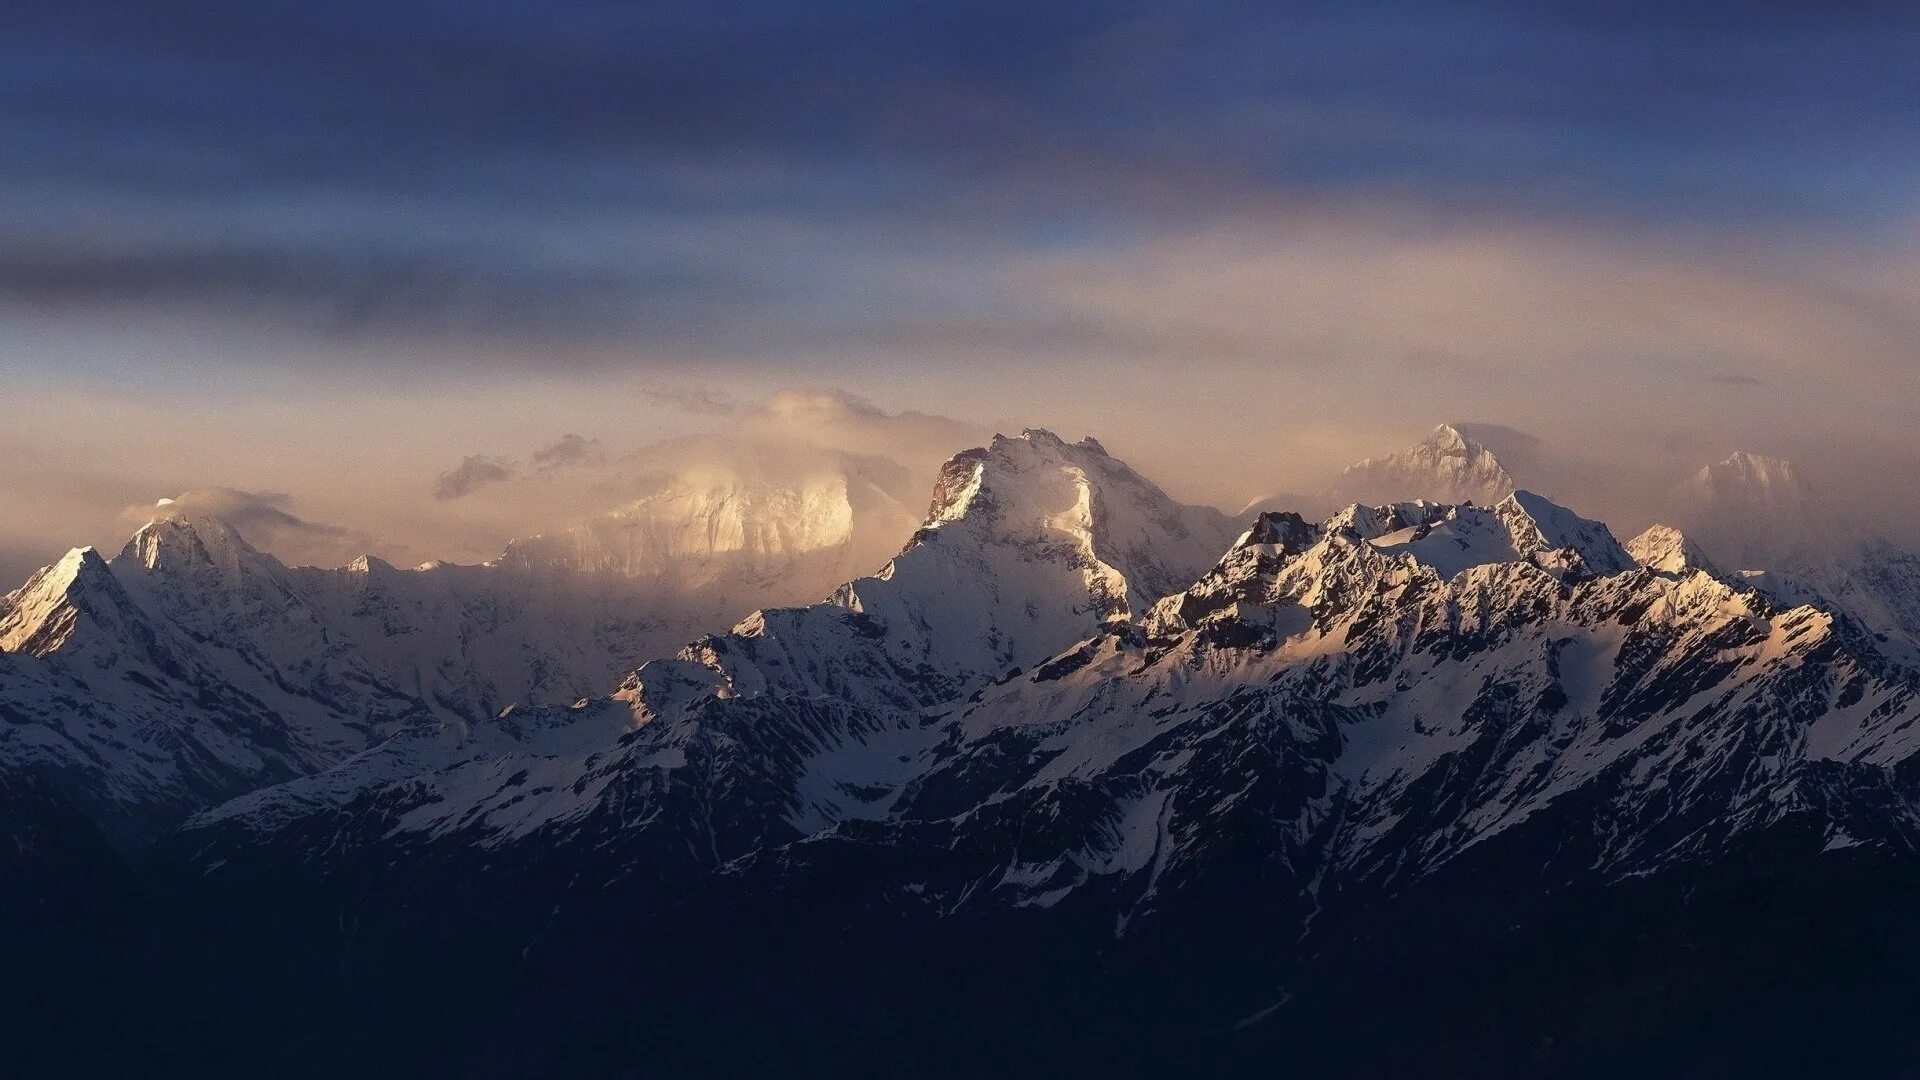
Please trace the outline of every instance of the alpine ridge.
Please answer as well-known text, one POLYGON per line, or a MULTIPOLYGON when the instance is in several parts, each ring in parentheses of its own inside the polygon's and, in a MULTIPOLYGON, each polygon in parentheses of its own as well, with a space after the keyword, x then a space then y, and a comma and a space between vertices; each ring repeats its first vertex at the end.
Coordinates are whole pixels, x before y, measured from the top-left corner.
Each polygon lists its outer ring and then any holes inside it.
POLYGON ((366 556, 340 569, 283 566, 217 518, 173 514, 148 522, 108 561, 89 548, 73 551, 0 602, 0 707, 10 722, 0 741, 0 763, 40 776, 120 842, 137 846, 168 830, 189 813, 272 782, 322 770, 403 730, 485 720, 509 705, 577 700, 609 686, 632 663, 700 625, 632 579, 598 572, 542 573, 516 566, 438 564, 406 571, 366 556))
MULTIPOLYGON (((39 574, 0 606, 0 688, 8 722, 0 781, 32 840, 97 828, 139 854, 140 913, 111 915, 149 935, 162 971, 195 973, 164 1028, 211 1033, 230 1015, 263 1015, 253 987, 287 988, 303 1028, 372 1031, 392 1054, 376 1071, 467 1070, 506 1046, 530 1071, 790 1071, 793 1039, 830 1059, 942 1075, 974 1075, 1010 1045, 1050 1068, 1239 1070, 1278 1053, 1333 1076, 1409 1066, 1601 1075, 1640 1056, 1699 1000, 1746 1001, 1742 943, 1780 928, 1754 891, 1825 911, 1844 896, 1898 948, 1920 826, 1920 675, 1848 613, 1710 559, 1688 532, 1657 525, 1622 545, 1607 527, 1522 487, 1488 500, 1351 503, 1321 520, 1266 511, 1245 522, 1178 502, 1095 443, 1032 429, 956 454, 939 470, 922 523, 886 564, 805 607, 772 607, 574 692, 614 651, 553 653, 572 594, 504 593, 499 567, 287 569, 215 521, 155 521, 111 561, 81 549, 39 574), (1489 977, 1504 956, 1539 948, 1567 959, 1516 990, 1489 977), (369 1018, 363 1004, 404 978, 413 1004, 369 1018), (1512 1029, 1460 1036, 1450 1016, 1507 1015, 1512 1029), (486 625, 451 648, 426 629, 486 625)), ((1847 941, 1802 932, 1789 947, 1823 979, 1852 979, 1858 955, 1847 941)), ((283 1062, 296 1071, 368 1067, 352 1046, 283 1062)), ((1906 1047, 1893 1024, 1868 1041, 1892 1058, 1906 1047)), ((1764 1040, 1701 1050, 1745 1063, 1764 1040)), ((262 1034, 242 1057, 271 1060, 278 1044, 262 1034)))

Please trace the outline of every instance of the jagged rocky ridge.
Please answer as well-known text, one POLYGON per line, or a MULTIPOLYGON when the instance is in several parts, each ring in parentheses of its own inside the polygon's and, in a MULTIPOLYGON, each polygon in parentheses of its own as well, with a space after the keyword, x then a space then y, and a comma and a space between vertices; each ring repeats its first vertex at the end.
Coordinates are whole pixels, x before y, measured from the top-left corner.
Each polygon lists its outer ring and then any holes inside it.
POLYGON ((922 714, 1006 673, 1040 661, 1109 624, 1124 623, 1210 564, 1230 538, 1224 514, 1177 503, 1090 440, 1071 445, 1042 430, 957 455, 942 471, 924 527, 878 575, 850 582, 824 605, 758 612, 729 634, 703 638, 670 659, 644 664, 612 697, 530 720, 539 727, 572 730, 596 724, 622 738, 584 750, 536 742, 501 760, 491 732, 451 740, 442 732, 416 732, 370 750, 330 772, 241 799, 197 820, 194 832, 245 832, 261 821, 277 826, 312 805, 391 816, 398 831, 502 842, 577 828, 635 843, 634 813, 667 829, 712 829, 715 783, 728 789, 722 810, 741 835, 725 846, 716 832, 693 840, 712 859, 773 838, 795 838, 845 817, 879 814, 930 732, 922 714), (502 788, 498 779, 534 769, 549 783, 502 788), (419 764, 444 754, 442 771, 420 774, 419 764))
MULTIPOLYGON (((1622 545, 1601 525, 1522 489, 1487 503, 1352 505, 1322 521, 1263 513, 1236 540, 1220 514, 1181 506, 1091 442, 1067 444, 1044 431, 958 454, 942 471, 924 527, 882 571, 808 607, 766 611, 642 666, 613 695, 471 723, 414 723, 325 770, 265 786, 201 814, 163 842, 168 890, 240 951, 271 954, 298 939, 324 970, 399 972, 428 958, 477 965, 486 980, 591 989, 514 1005, 563 1028, 662 977, 686 1004, 652 1000, 661 1022, 627 1063, 669 1054, 671 1029, 701 1030, 712 1000, 738 1001, 721 955, 788 989, 759 1007, 819 1018, 884 1002, 859 971, 914 972, 922 964, 1013 973, 1034 988, 962 982, 914 993, 925 1011, 948 1011, 971 1022, 1060 1008, 1122 1025, 1101 1037, 1147 1062, 1177 1062, 1184 1053, 1124 1027, 1155 1017, 1145 1032, 1231 1031, 1267 1052, 1296 1051, 1320 1023, 1351 1033, 1287 987, 1333 978, 1366 949, 1352 936, 1422 925, 1429 896, 1467 896, 1460 922, 1507 924, 1559 903, 1602 902, 1643 886, 1686 895, 1757 864, 1817 882, 1826 868, 1904 865, 1920 843, 1920 684, 1849 619, 1719 570, 1686 535, 1664 526, 1622 545), (1218 984, 1190 995, 1206 1015, 1183 1015, 1170 989, 1198 976, 1218 984), (1059 994, 1093 985, 1089 1015, 1059 994), (1115 971, 1176 973, 1107 983, 1115 971)), ((740 1048, 742 1067, 787 1060, 740 1048)))
POLYGON ((552 574, 499 566, 436 565, 406 571, 369 557, 340 569, 290 568, 256 550, 220 519, 173 516, 148 523, 109 561, 91 549, 74 550, 0 603, 0 767, 36 775, 64 793, 121 842, 136 845, 164 832, 194 810, 277 781, 318 771, 412 726, 430 730, 487 719, 512 703, 572 701, 592 694, 688 624, 648 603, 647 591, 624 578, 590 573, 552 574))
MULTIPOLYGON (((862 822, 905 833, 942 831, 953 850, 995 851, 978 833, 1047 819, 1051 847, 1028 842, 986 866, 954 861, 949 889, 928 887, 929 903, 1050 903, 1077 886, 1139 894, 1127 915, 1199 861, 1229 814, 1272 832, 1271 858, 1293 865, 1300 883, 1415 876, 1575 792, 1601 792, 1614 817, 1568 843, 1569 870, 1607 878, 1713 855, 1715 845, 1786 814, 1820 812, 1836 845, 1909 835, 1917 819, 1861 817, 1806 790, 1826 765, 1894 770, 1915 751, 1920 704, 1905 673, 1848 649, 1824 611, 1775 607, 1760 593, 1697 568, 1642 568, 1600 527, 1522 491, 1492 508, 1424 504, 1351 509, 1320 525, 1269 514, 1193 586, 1048 657, 1069 630, 1022 639, 989 622, 967 641, 1010 643, 965 657, 943 655, 920 631, 947 588, 908 591, 951 570, 940 529, 829 608, 770 613, 635 674, 615 702, 577 709, 607 724, 627 707, 626 736, 580 757, 542 754, 462 763, 481 779, 408 775, 395 786, 340 789, 325 813, 380 814, 386 844, 455 837, 462 843, 592 843, 648 853, 647 829, 690 831, 723 805, 732 833, 705 836, 697 862, 710 871, 862 822), (536 759, 549 782, 497 786, 536 759), (887 606, 863 607, 861 592, 886 588, 887 606), (1086 817, 1060 820, 1070 793, 1086 817)), ((273 789, 196 821, 196 833, 288 818, 273 789)), ((1084 599, 1103 604, 1120 585, 1088 567, 1084 599)), ((326 776, 289 786, 309 803, 326 776)), ((969 542, 967 566, 998 553, 969 542)), ((1072 630, 1100 630, 1100 610, 1072 630)))
POLYGON ((1489 507, 1424 503, 1349 508, 1323 523, 1267 514, 1188 588, 1158 596, 1205 548, 1192 517, 1095 448, 1034 433, 957 457, 944 474, 925 530, 881 575, 850 584, 827 606, 770 612, 637 671, 615 697, 525 722, 571 735, 557 742, 470 740, 440 760, 403 737, 320 776, 263 791, 196 819, 187 832, 215 878, 255 857, 324 863, 285 838, 358 836, 421 859, 471 846, 593 849, 602 871, 806 875, 819 853, 850 842, 869 852, 965 852, 932 865, 912 859, 879 879, 945 914, 968 905, 1046 906, 1090 888, 1122 929, 1169 891, 1203 887, 1218 843, 1254 836, 1280 887, 1311 895, 1405 886, 1563 801, 1593 806, 1589 829, 1562 847, 1566 880, 1607 881, 1706 859, 1785 818, 1811 815, 1830 844, 1909 843, 1920 817, 1884 804, 1915 749, 1920 706, 1911 674, 1847 640, 1826 611, 1784 605, 1697 562, 1684 538, 1665 530, 1635 540, 1652 564, 1642 567, 1603 527, 1522 490, 1489 507), (1872 782, 1858 804, 1833 778, 1853 774, 1872 782))

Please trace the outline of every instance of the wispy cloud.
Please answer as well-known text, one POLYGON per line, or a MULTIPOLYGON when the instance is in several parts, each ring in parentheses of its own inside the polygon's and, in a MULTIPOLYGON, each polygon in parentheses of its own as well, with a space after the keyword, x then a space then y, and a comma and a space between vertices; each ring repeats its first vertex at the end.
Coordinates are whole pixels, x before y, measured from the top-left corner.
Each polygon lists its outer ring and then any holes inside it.
POLYGON ((653 404, 671 408, 697 416, 714 417, 736 416, 742 409, 741 403, 731 395, 710 389, 663 386, 649 386, 641 389, 641 394, 653 404))

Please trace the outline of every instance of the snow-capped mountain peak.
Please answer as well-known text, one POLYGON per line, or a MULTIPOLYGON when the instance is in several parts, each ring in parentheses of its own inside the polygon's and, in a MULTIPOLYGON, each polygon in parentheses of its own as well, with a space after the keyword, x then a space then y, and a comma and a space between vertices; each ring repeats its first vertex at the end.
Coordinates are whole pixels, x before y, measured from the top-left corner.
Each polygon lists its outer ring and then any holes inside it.
POLYGON ((91 546, 73 549, 55 563, 37 572, 19 589, 0 600, 0 652, 17 652, 39 657, 60 649, 88 615, 98 617, 124 600, 106 564, 91 546))
POLYGON ((708 695, 770 692, 836 695, 891 710, 936 700, 1014 667, 1035 663, 1096 631, 1102 623, 1143 614, 1156 600, 1189 584, 1216 561, 1232 540, 1232 523, 1217 510, 1180 504, 1094 442, 1069 443, 1044 429, 1030 429, 954 455, 939 471, 926 521, 907 546, 876 574, 843 584, 825 606, 757 612, 729 634, 691 645, 675 660, 648 664, 635 673, 620 693, 657 713, 671 713, 708 695))
POLYGON ((1570 573, 1589 574, 1611 574, 1632 568, 1636 563, 1603 523, 1582 517, 1542 496, 1523 490, 1515 490, 1495 507, 1495 512, 1506 525, 1517 551, 1533 555, 1538 562, 1570 573))
POLYGON ((1384 457, 1364 459, 1344 469, 1333 488, 1337 501, 1378 505, 1416 500, 1491 505, 1515 491, 1515 481, 1487 447, 1452 424, 1440 424, 1419 444, 1384 457))
POLYGON ((1451 424, 1444 423, 1437 426, 1429 436, 1427 444, 1449 456, 1468 457, 1478 449, 1478 444, 1470 440, 1456 427, 1451 424))
POLYGON ((1759 566, 1786 556, 1832 546, 1842 540, 1827 524, 1834 518, 1800 470, 1786 459, 1742 451, 1702 468, 1674 490, 1672 503, 1685 529, 1716 557, 1739 568, 1759 566))
POLYGON ((1792 460, 1746 451, 1737 451, 1722 461, 1704 466, 1693 479, 1697 484, 1718 494, 1779 499, 1804 499, 1812 496, 1813 489, 1792 460))
MULTIPOLYGON (((1809 588, 1716 576, 1685 533, 1658 525, 1622 547, 1605 526, 1525 489, 1489 501, 1352 504, 1318 524, 1292 513, 1262 513, 1231 540, 1225 515, 1182 505, 1099 447, 1034 429, 956 454, 942 470, 922 526, 883 569, 808 607, 767 608, 634 671, 618 693, 554 705, 555 695, 604 657, 550 623, 557 576, 520 577, 511 564, 400 570, 371 557, 339 570, 283 567, 217 523, 168 518, 145 526, 113 564, 80 549, 0 604, 0 769, 54 778, 103 827, 141 843, 195 815, 150 853, 181 890, 171 910, 222 895, 313 940, 358 939, 362 919, 386 919, 371 948, 408 942, 415 918, 486 927, 516 972, 604 954, 602 913, 636 924, 712 929, 762 924, 839 949, 843 930, 883 911, 889 948, 955 938, 931 922, 962 914, 969 946, 991 948, 997 926, 1036 928, 1109 949, 1161 949, 1202 922, 1229 919, 1219 940, 1241 952, 1251 928, 1317 952, 1367 926, 1368 906, 1443 888, 1510 928, 1540 898, 1606 899, 1605 889, 1705 869, 1708 881, 1774 851, 1911 853, 1920 834, 1920 681, 1825 602, 1920 573, 1890 554, 1809 588)), ((1783 470, 1745 460, 1727 475, 1783 482, 1783 470)), ((1431 440, 1435 453, 1474 452, 1456 428, 1431 440)))
POLYGON ((1632 560, 1602 523, 1586 519, 1533 492, 1515 491, 1491 506, 1437 503, 1422 500, 1377 506, 1352 505, 1324 523, 1324 531, 1393 554, 1403 554, 1433 568, 1445 579, 1471 566, 1494 562, 1527 561, 1566 577, 1613 573, 1633 566, 1632 560))
POLYGON ((264 586, 275 592, 284 589, 287 569, 275 559, 252 546, 230 523, 216 516, 204 514, 166 514, 153 519, 138 529, 111 563, 116 571, 127 571, 122 582, 142 580, 165 588, 196 591, 204 595, 231 593, 264 586))
POLYGON ((1217 510, 1180 504, 1090 438, 1071 444, 1046 429, 1031 428, 1011 437, 997 435, 988 446, 956 454, 940 471, 926 524, 908 548, 931 542, 937 533, 959 528, 979 542, 1017 546, 1065 546, 1084 567, 1109 616, 1136 615, 1160 597, 1183 587, 1216 560, 1232 538, 1231 522, 1217 510))

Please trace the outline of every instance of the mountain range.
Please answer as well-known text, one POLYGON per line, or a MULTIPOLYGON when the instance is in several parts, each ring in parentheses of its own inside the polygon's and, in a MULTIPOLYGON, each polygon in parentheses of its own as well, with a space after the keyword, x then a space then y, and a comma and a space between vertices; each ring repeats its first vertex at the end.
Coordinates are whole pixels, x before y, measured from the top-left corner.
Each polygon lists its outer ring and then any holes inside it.
MULTIPOLYGON (((1768 1074, 1843 1056, 1866 1071, 1913 1060, 1903 1005, 1920 942, 1908 916, 1920 882, 1920 561, 1894 543, 1843 529, 1789 465, 1745 454, 1708 468, 1675 495, 1680 519, 1628 539, 1530 490, 1462 428, 1444 425, 1418 447, 1353 466, 1332 487, 1359 497, 1322 518, 1257 507, 1239 518, 1178 502, 1097 444, 1031 430, 958 453, 940 469, 926 514, 877 573, 662 648, 677 623, 649 613, 646 569, 667 552, 752 550, 768 578, 791 579, 782 551, 844 550, 843 508, 900 505, 894 480, 810 491, 664 488, 631 514, 514 547, 488 566, 286 568, 218 521, 174 515, 146 524, 116 557, 75 551, 0 603, 0 789, 7 798, 14 925, 47 925, 10 1009, 49 1060, 193 1072, 552 1075, 1161 1074, 1173 1068, 1452 1075, 1768 1074), (726 522, 704 549, 657 521, 726 522), (107 1006, 78 999, 109 980, 124 988, 107 1006)), ((741 580, 729 555, 713 580, 741 580)))

